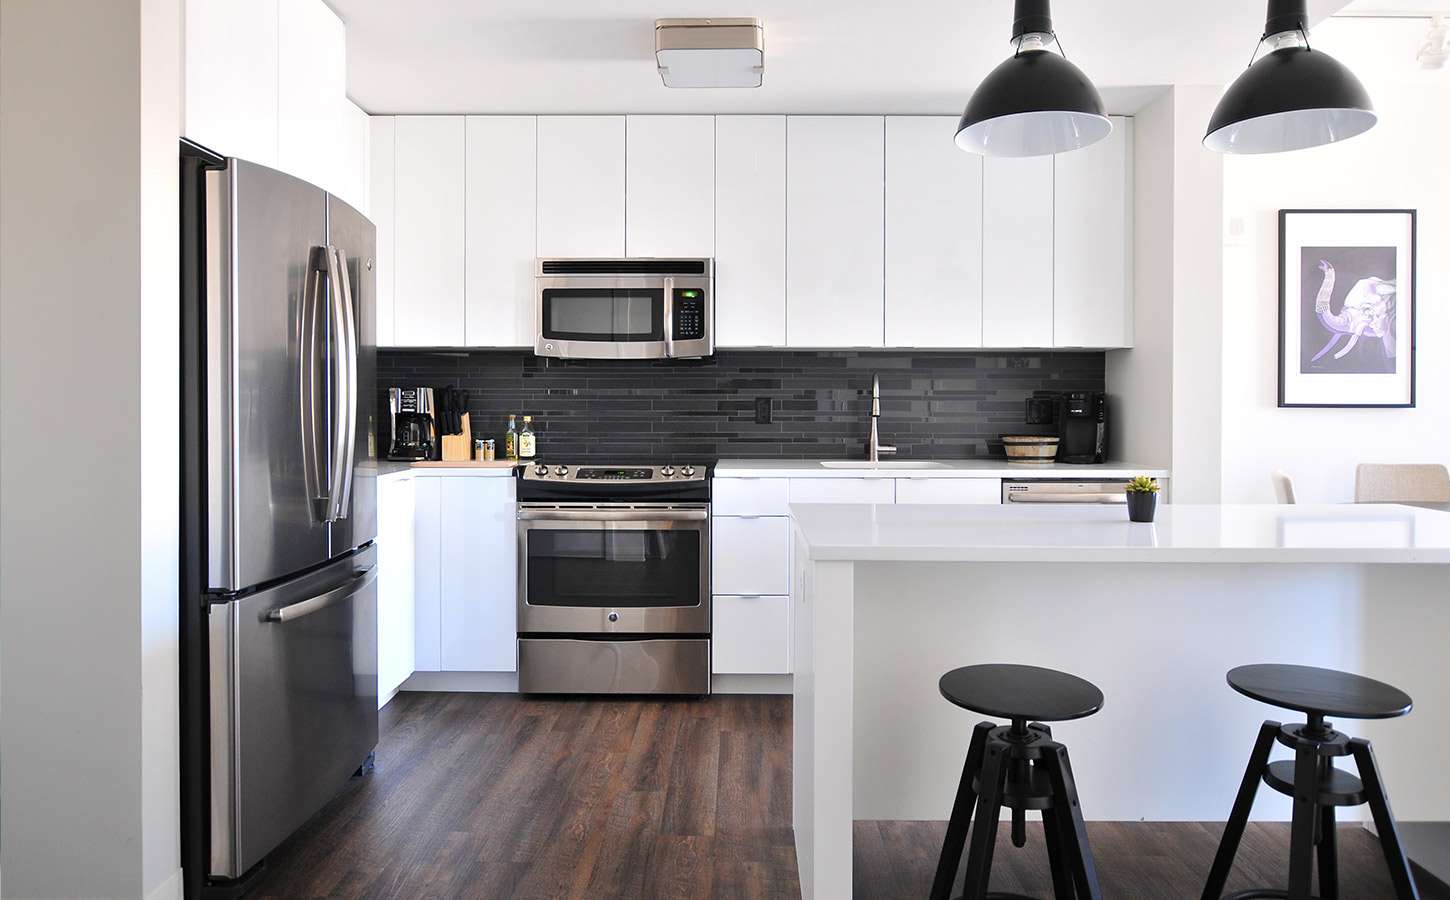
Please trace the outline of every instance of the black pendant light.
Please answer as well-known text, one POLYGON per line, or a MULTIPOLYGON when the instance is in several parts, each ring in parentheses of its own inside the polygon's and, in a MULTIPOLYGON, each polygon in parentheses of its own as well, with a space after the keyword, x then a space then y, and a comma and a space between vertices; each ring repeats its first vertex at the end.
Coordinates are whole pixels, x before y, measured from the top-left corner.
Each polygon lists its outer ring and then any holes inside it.
POLYGON ((1366 90, 1351 71, 1323 51, 1313 50, 1308 43, 1306 0, 1268 0, 1267 20, 1261 42, 1269 42, 1272 52, 1255 62, 1231 85, 1214 110, 1204 142, 1209 149, 1225 153, 1250 154, 1290 151, 1339 141, 1365 132, 1378 121, 1366 90))
POLYGON ((1012 37, 1016 52, 988 75, 968 101, 954 141, 962 150, 990 156, 1022 157, 1046 155, 1085 147, 1108 136, 1113 131, 1097 90, 1083 72, 1065 58, 1046 49, 1055 40, 1048 0, 1016 0, 1012 37))

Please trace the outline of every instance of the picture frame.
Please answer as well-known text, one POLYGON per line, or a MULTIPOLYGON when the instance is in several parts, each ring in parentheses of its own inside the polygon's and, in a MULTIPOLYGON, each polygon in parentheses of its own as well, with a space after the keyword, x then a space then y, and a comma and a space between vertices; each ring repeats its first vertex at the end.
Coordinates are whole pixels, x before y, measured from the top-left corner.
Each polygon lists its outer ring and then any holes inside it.
POLYGON ((1279 214, 1279 296, 1278 407, 1283 408, 1412 408, 1416 406, 1415 331, 1417 296, 1417 211, 1413 209, 1280 209, 1279 214))

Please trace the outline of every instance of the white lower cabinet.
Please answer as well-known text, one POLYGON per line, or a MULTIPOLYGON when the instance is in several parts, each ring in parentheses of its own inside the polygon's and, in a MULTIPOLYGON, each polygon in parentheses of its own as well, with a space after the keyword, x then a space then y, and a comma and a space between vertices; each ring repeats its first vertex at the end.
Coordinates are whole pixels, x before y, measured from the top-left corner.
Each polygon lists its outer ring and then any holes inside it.
POLYGON ((791 597, 787 595, 717 595, 713 597, 713 637, 712 669, 715 674, 784 674, 791 672, 791 597))
POLYGON ((378 535, 377 621, 378 635, 378 694, 380 704, 384 703, 415 670, 415 646, 414 559, 415 481, 412 474, 378 479, 377 486, 378 535))
POLYGON ((895 479, 895 504, 975 504, 984 505, 1001 503, 1001 480, 993 478, 958 478, 954 479, 921 477, 895 479))
POLYGON ((891 478, 881 477, 843 478, 798 478, 789 480, 789 502, 795 503, 895 503, 895 481, 891 478))
POLYGON ((414 560, 415 671, 516 672, 516 548, 514 524, 515 481, 508 477, 415 475, 414 560))
POLYGON ((757 517, 717 517, 712 520, 712 581, 714 594, 789 594, 789 553, 790 519, 782 516, 761 516, 757 517))

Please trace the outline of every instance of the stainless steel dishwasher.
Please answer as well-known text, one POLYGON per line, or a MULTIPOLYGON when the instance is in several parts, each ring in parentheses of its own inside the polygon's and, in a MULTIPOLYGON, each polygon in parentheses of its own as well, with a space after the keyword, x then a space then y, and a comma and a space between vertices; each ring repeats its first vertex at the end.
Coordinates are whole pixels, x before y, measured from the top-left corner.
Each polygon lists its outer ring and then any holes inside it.
POLYGON ((1002 483, 1002 504, 1066 505, 1126 504, 1125 488, 1128 482, 1127 478, 1070 480, 1052 479, 1004 479, 1002 483))

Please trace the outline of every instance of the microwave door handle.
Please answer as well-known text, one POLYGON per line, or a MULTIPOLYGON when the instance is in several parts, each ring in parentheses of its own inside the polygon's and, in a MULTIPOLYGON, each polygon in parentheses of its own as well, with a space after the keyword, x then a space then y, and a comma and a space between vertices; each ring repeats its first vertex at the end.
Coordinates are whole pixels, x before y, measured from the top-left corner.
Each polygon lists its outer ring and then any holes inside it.
POLYGON ((323 433, 325 417, 323 394, 324 377, 318 319, 326 265, 325 248, 312 246, 309 251, 300 314, 299 341, 299 358, 300 411, 304 485, 308 504, 317 520, 328 521, 330 500, 325 486, 328 482, 327 456, 323 446, 323 433))
POLYGON ((331 246, 333 294, 337 321, 333 332, 339 336, 338 342, 336 390, 337 402, 335 409, 339 452, 334 456, 334 520, 347 518, 350 505, 355 464, 357 416, 359 387, 358 382, 359 350, 351 284, 345 250, 331 246))
POLYGON ((665 277, 663 281, 663 313, 664 325, 663 329, 666 359, 675 357, 673 333, 673 298, 675 281, 673 277, 665 277))

